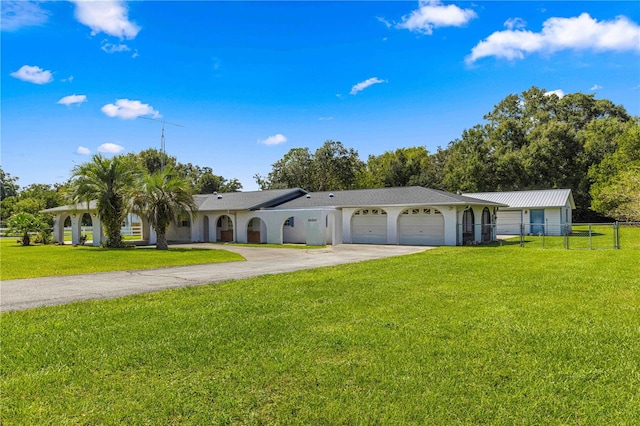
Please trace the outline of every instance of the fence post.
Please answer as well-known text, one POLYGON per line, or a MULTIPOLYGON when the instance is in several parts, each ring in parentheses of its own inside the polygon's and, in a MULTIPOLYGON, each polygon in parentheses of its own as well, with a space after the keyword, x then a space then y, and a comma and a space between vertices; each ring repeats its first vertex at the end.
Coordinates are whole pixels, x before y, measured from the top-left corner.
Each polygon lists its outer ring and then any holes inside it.
POLYGON ((520 226, 520 247, 524 247, 524 223, 521 223, 520 226))
POLYGON ((564 245, 566 250, 569 250, 569 243, 570 227, 567 223, 565 226, 564 239, 564 245))
POLYGON ((593 250, 592 241, 592 227, 591 223, 588 224, 589 242, 589 249, 592 250, 593 250))
POLYGON ((614 224, 614 249, 620 249, 620 225, 618 221, 617 220, 614 224))

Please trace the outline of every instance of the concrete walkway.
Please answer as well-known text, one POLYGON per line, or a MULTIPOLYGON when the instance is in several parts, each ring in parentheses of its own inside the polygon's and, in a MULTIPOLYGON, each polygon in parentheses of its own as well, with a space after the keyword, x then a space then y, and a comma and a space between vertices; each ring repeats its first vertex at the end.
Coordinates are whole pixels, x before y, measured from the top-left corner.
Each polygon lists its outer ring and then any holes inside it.
POLYGON ((358 245, 344 244, 318 249, 259 248, 228 245, 190 244, 179 247, 223 249, 240 253, 247 261, 164 268, 159 269, 127 271, 3 281, 0 284, 0 311, 22 310, 42 306, 50 306, 84 300, 106 299, 135 294, 239 279, 268 274, 273 274, 362 261, 415 253, 429 249, 429 247, 374 245, 358 245))

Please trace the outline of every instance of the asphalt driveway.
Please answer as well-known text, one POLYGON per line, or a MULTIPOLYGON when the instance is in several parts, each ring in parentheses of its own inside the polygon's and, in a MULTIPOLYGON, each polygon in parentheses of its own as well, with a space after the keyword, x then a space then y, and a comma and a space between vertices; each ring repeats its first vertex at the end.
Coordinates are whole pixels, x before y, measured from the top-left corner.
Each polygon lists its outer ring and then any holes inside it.
POLYGON ((49 306, 84 300, 106 299, 135 294, 239 279, 268 274, 273 274, 362 261, 416 253, 429 249, 430 247, 376 245, 359 245, 343 244, 320 249, 303 249, 248 247, 228 245, 190 244, 180 247, 220 248, 238 253, 245 257, 247 261, 187 266, 145 270, 127 271, 3 281, 0 284, 0 311, 22 310, 42 306, 49 306))

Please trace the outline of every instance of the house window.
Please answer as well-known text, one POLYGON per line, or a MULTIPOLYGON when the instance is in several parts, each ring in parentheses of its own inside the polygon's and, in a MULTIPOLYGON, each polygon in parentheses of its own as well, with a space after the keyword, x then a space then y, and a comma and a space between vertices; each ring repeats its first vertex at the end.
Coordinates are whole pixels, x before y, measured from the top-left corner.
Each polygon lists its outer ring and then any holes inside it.
POLYGON ((429 215, 427 214, 431 214, 431 209, 423 209, 423 213, 429 215))
POLYGON ((190 221, 188 220, 180 220, 178 223, 178 227, 190 227, 190 221))
POLYGON ((284 226, 289 227, 294 227, 294 217, 290 217, 284 222, 284 226))

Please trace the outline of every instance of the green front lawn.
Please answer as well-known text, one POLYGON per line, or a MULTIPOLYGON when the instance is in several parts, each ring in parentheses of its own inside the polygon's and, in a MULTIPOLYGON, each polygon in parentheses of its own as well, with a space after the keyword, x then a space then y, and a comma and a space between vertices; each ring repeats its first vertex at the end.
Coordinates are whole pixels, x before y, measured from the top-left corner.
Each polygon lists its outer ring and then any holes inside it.
POLYGON ((245 260, 242 256, 225 250, 180 248, 180 246, 171 246, 168 251, 156 250, 152 247, 135 247, 124 249, 107 249, 93 246, 45 245, 22 246, 16 243, 15 239, 0 239, 0 277, 4 280, 52 276, 58 276, 99 272, 147 269, 245 260))
POLYGON ((640 423, 640 279, 639 250, 574 251, 558 250, 524 250, 516 245, 441 248, 414 255, 107 300, 77 303, 2 314, 0 365, 0 410, 3 425, 22 424, 354 424, 532 424, 634 425, 640 423))

